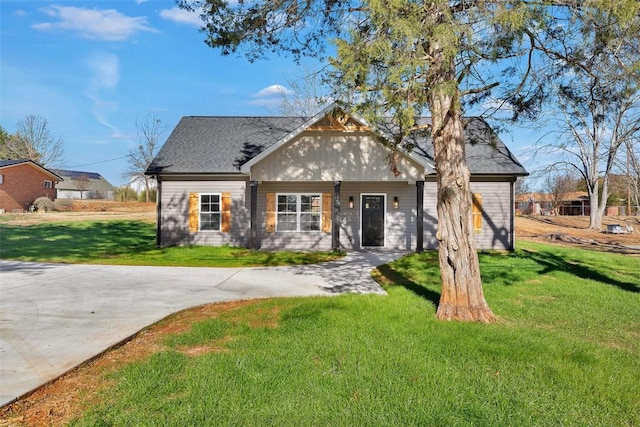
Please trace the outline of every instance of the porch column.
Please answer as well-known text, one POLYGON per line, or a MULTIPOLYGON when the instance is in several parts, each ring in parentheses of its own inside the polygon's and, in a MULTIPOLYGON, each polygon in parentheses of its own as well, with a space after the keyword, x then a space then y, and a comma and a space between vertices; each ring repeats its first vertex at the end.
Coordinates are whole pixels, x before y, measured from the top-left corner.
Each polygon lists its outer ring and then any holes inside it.
POLYGON ((423 252, 424 250, 423 244, 424 232, 424 206, 424 181, 416 181, 417 196, 416 199, 416 225, 417 235, 416 248, 416 252, 423 252))
POLYGON ((257 201, 258 185, 258 181, 250 181, 250 242, 251 249, 255 250, 259 249, 258 244, 258 240, 257 233, 258 229, 257 216, 257 201))
POLYGON ((337 252, 340 248, 340 199, 341 181, 334 181, 334 195, 333 199, 332 220, 332 250, 337 252))

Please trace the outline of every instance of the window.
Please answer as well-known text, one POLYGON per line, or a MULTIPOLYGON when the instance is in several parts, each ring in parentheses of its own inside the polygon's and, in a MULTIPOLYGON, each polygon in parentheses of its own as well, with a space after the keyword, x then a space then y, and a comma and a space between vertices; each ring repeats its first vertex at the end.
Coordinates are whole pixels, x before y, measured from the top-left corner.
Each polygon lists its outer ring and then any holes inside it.
POLYGON ((0 185, 3 184, 4 180, 4 175, 0 174, 0 185))
POLYGON ((231 231, 231 193, 227 192, 221 193, 189 193, 188 207, 189 211, 188 216, 188 228, 190 233, 196 233, 199 231, 219 231, 225 233, 231 231))
POLYGON ((276 211, 277 215, 277 220, 276 231, 321 231, 321 194, 278 194, 276 211))
POLYGON ((199 208, 200 215, 199 222, 200 230, 207 231, 220 231, 221 221, 221 211, 220 194, 200 194, 200 210, 199 208))
POLYGON ((43 184, 43 187, 47 189, 51 189, 52 187, 52 181, 48 180, 45 180, 43 184))

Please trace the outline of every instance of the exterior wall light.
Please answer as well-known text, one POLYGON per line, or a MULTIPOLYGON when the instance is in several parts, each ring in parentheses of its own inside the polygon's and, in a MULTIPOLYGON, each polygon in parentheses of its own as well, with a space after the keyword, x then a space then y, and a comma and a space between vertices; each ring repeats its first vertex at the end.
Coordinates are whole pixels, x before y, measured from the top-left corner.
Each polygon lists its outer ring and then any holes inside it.
POLYGON ((393 199, 393 208, 395 209, 399 209, 399 200, 397 196, 396 195, 393 199))
POLYGON ((354 207, 354 200, 353 196, 350 196, 348 201, 349 209, 353 209, 354 207))

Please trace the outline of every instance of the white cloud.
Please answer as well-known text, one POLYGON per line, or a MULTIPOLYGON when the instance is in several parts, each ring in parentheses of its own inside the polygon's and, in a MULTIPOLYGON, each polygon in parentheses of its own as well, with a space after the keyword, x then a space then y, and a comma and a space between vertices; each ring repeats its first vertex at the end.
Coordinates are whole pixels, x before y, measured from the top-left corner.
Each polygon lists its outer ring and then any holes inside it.
POLYGON ((22 17, 26 16, 29 14, 24 10, 19 9, 21 10, 16 10, 14 13, 15 16, 22 17))
POLYGON ((90 71, 90 77, 85 94, 93 103, 91 111, 94 116, 99 123, 117 133, 117 128, 110 123, 109 116, 114 113, 119 109, 119 104, 114 101, 107 101, 102 99, 105 91, 111 91, 117 88, 120 77, 120 70, 119 59, 116 54, 104 53, 100 53, 89 56, 84 63, 90 71))
POLYGON ((119 59, 117 55, 109 53, 99 53, 89 56, 85 62, 86 65, 92 73, 90 84, 90 89, 93 91, 99 90, 105 88, 112 89, 116 87, 119 81, 120 74, 119 71, 119 59))
POLYGON ((253 96, 258 97, 271 97, 276 96, 280 97, 284 95, 290 95, 294 92, 281 85, 275 84, 262 89, 253 96))
POLYGON ((157 32, 157 30, 149 26, 146 17, 129 17, 113 9, 104 10, 54 5, 40 9, 40 11, 54 18, 58 18, 58 21, 35 24, 31 27, 37 30, 48 31, 59 29, 78 32, 84 37, 92 39, 114 41, 126 40, 138 31, 157 32))
POLYGON ((264 88, 251 96, 254 98, 247 103, 250 105, 263 107, 269 110, 277 109, 278 106, 282 104, 283 98, 284 96, 293 94, 294 92, 281 85, 275 84, 264 88))
POLYGON ((169 9, 164 9, 160 11, 160 16, 164 19, 178 23, 191 25, 199 27, 203 25, 199 12, 193 12, 180 8, 176 6, 169 9))

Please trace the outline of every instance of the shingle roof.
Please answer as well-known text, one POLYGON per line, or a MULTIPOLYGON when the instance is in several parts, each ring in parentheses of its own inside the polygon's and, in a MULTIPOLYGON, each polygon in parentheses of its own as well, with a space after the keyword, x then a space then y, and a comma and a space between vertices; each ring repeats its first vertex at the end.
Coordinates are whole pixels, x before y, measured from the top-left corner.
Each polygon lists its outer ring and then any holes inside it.
MULTIPOLYGON (((524 176, 529 174, 516 158, 486 122, 480 118, 470 117, 464 119, 465 130, 467 138, 465 150, 467 162, 471 175, 511 175, 524 176)), ((429 132, 414 140, 417 146, 414 150, 434 163, 434 150, 429 132)), ((430 172, 435 174, 435 170, 430 172)))
POLYGON ((107 180, 98 173, 90 172, 67 170, 56 169, 53 171, 64 179, 57 184, 56 188, 60 190, 80 190, 76 180, 81 179, 84 177, 88 178, 89 182, 87 188, 81 189, 84 191, 113 191, 116 189, 107 180))
POLYGON ((239 173, 240 166, 291 132, 306 121, 303 117, 222 117, 188 116, 181 119, 147 170, 148 174, 165 173, 239 173))
POLYGON ((16 160, 0 160, 0 167, 4 167, 11 166, 24 163, 31 161, 27 159, 18 159, 16 160))
MULTIPOLYGON (((188 116, 181 119, 147 170, 147 174, 182 174, 239 173, 242 165, 304 124, 309 119, 304 117, 232 117, 188 116)), ((469 141, 466 152, 468 164, 472 174, 487 175, 527 175, 526 171, 486 122, 477 118, 466 118, 465 123, 469 141)), ((433 148, 428 133, 413 139, 414 153, 423 157, 433 164, 433 148)), ((436 173, 428 169, 427 174, 436 173)))
POLYGON ((40 165, 34 161, 29 159, 16 159, 14 160, 0 160, 0 168, 10 167, 22 164, 30 164, 35 167, 41 170, 47 174, 51 175, 51 177, 57 180, 61 180, 63 179, 52 170, 46 168, 40 165))

